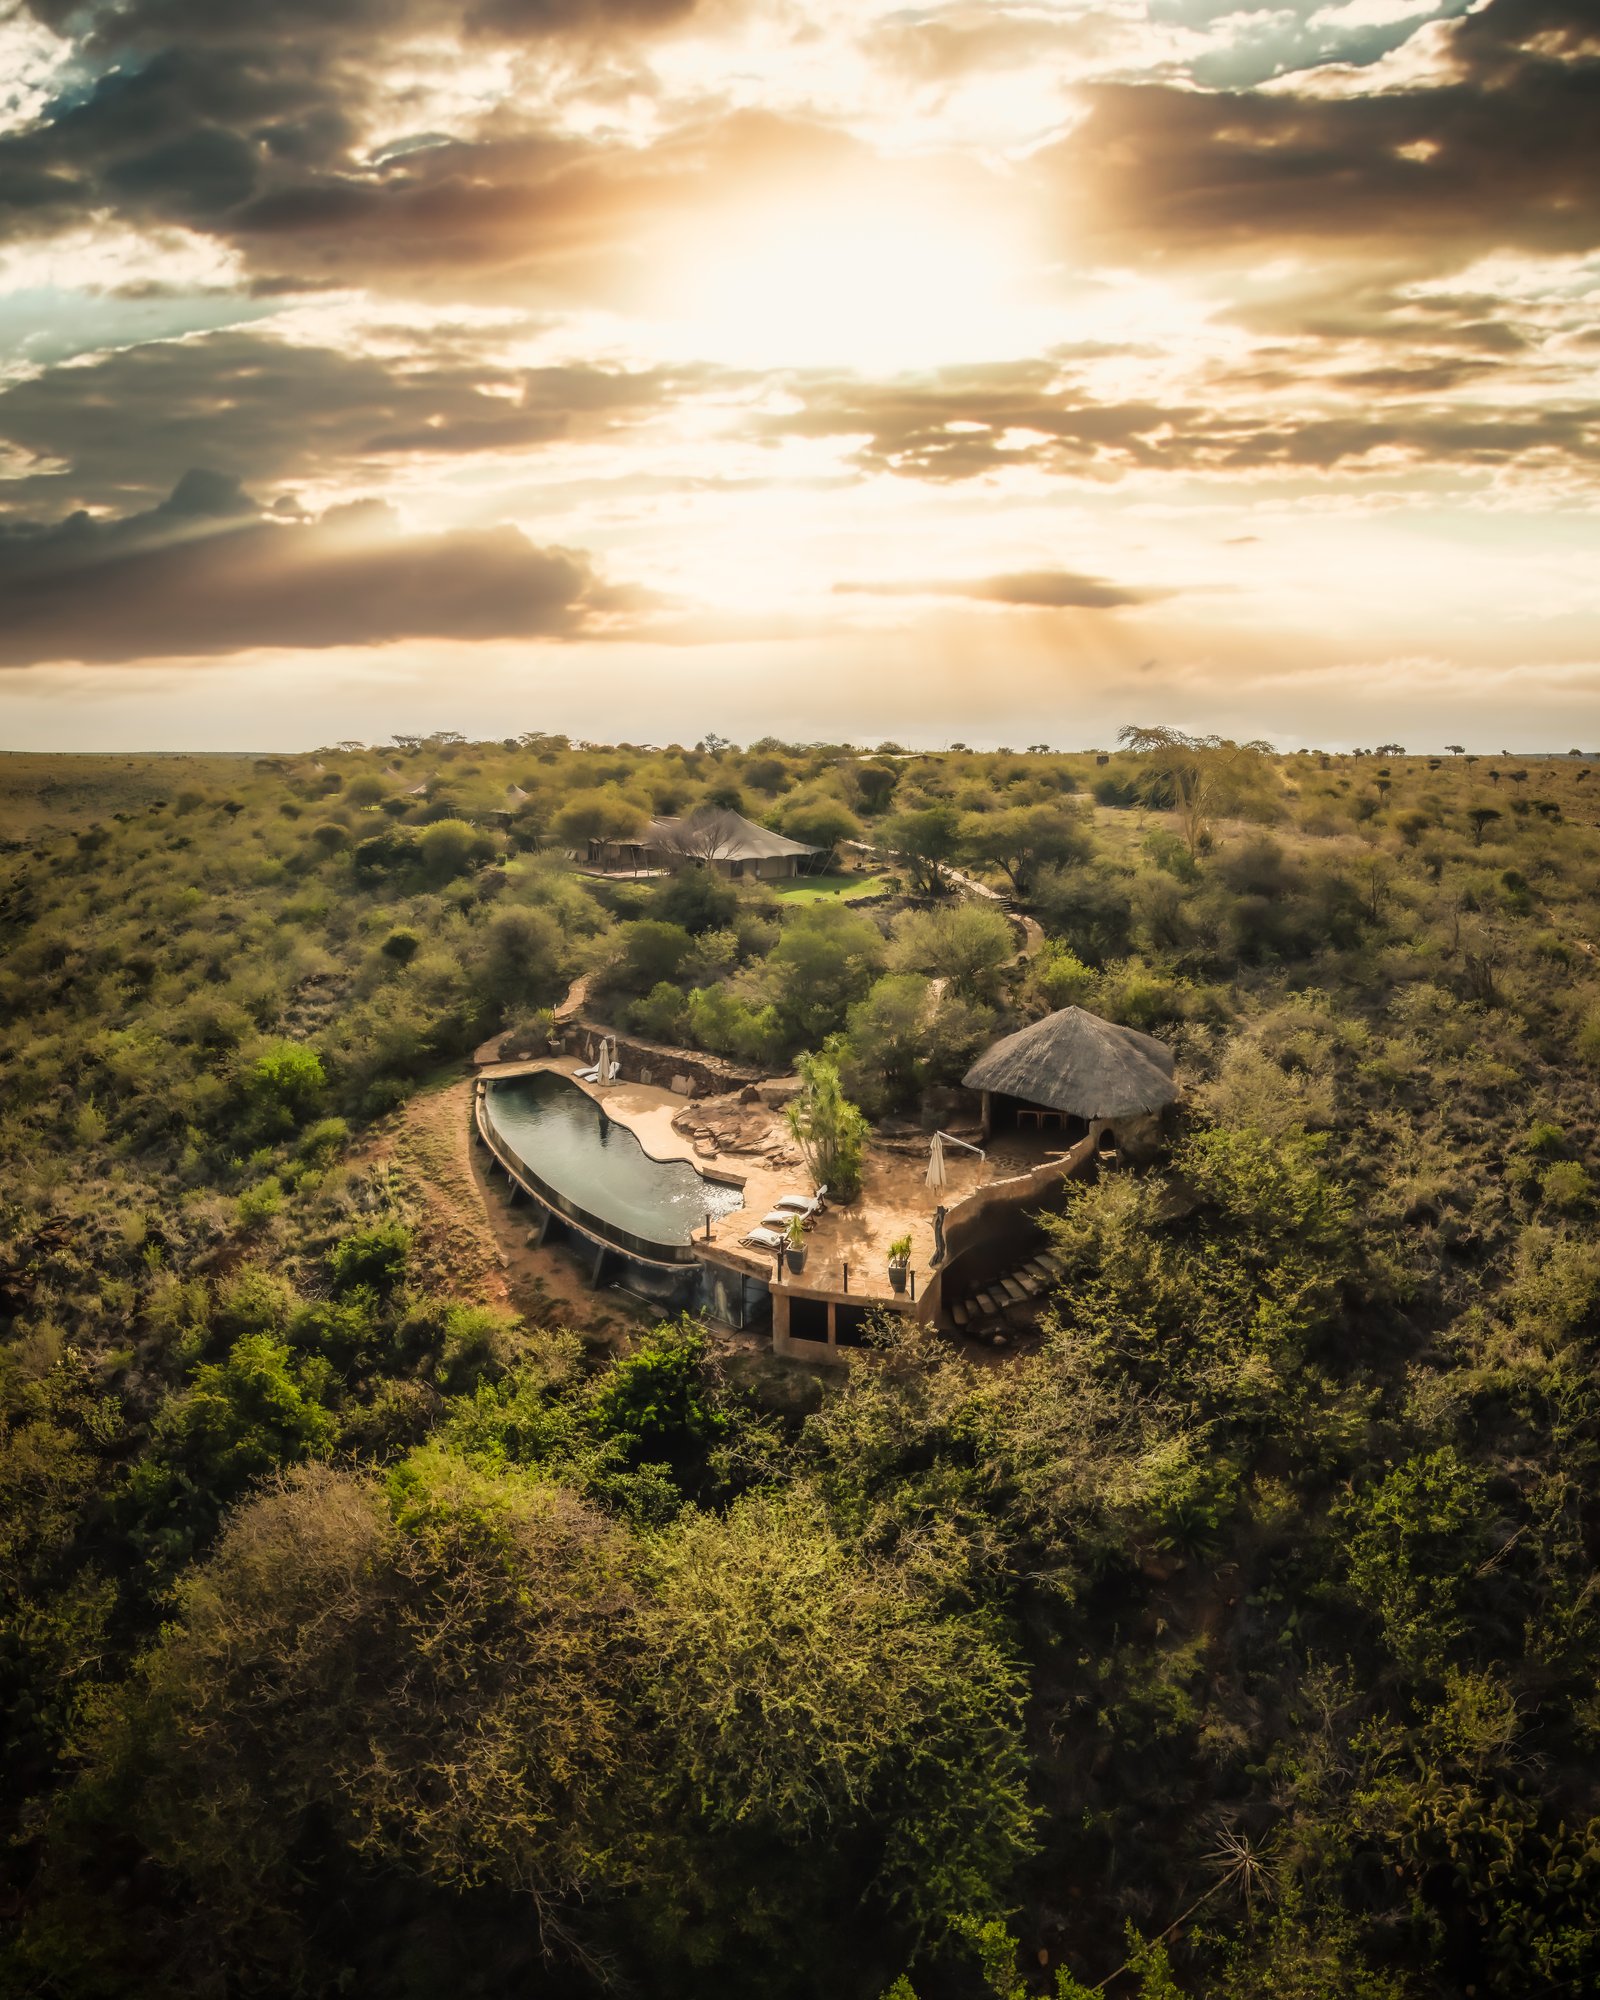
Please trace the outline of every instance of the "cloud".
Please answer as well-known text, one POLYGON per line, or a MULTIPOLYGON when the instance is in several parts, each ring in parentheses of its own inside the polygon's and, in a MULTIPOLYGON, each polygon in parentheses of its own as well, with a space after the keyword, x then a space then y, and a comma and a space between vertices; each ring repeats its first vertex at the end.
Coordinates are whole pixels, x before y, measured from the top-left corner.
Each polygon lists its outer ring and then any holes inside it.
POLYGON ((849 156, 852 142, 816 123, 710 106, 667 122, 647 145, 610 122, 580 133, 563 126, 562 109, 588 85, 602 102, 652 95, 640 35, 689 20, 696 0, 403 0, 394 8, 353 0, 324 9, 296 0, 228 8, 197 0, 146 0, 91 11, 36 0, 41 14, 64 33, 79 32, 71 82, 31 125, 0 135, 0 240, 50 235, 105 215, 144 229, 180 225, 240 252, 255 283, 280 294, 336 282, 414 294, 473 285, 477 296, 526 296, 535 284, 553 301, 615 305, 637 274, 643 237, 738 181, 757 188, 766 175, 801 172, 820 155, 849 156))
POLYGON ((834 586, 838 593, 892 596, 948 596, 1016 606, 1055 609, 1116 609, 1149 602, 1171 593, 1118 585, 1103 579, 1063 570, 1053 569, 1011 573, 970 580, 919 579, 895 581, 845 581, 834 586))
POLYGON ((380 355, 291 343, 263 332, 236 329, 180 341, 156 341, 48 370, 0 390, 0 439, 34 468, 1 487, 12 507, 57 512, 73 506, 128 508, 165 494, 188 467, 202 462, 269 492, 302 481, 333 478, 362 483, 401 460, 529 450, 567 439, 603 437, 641 422, 696 385, 694 370, 626 370, 584 365, 512 368, 445 334, 418 339, 410 351, 380 355))
POLYGON ((1101 402, 1048 358, 976 369, 948 370, 901 382, 872 382, 853 377, 792 377, 789 384, 802 407, 763 420, 772 434, 859 439, 854 456, 862 468, 943 484, 1017 467, 1095 478, 1141 471, 1203 473, 1354 468, 1380 454, 1390 463, 1492 467, 1523 461, 1577 472, 1587 481, 1600 463, 1600 399, 1575 399, 1539 407, 1485 409, 1403 397, 1385 404, 1383 391, 1438 390, 1445 378, 1424 366, 1413 381, 1404 369, 1357 371, 1351 381, 1317 385, 1295 366, 1217 376, 1204 403, 1101 402), (1321 395, 1347 408, 1284 410, 1273 392, 1298 386, 1303 404, 1321 395))
POLYGON ((120 521, 98 522, 80 513, 52 526, 11 526, 0 531, 0 665, 19 666, 48 661, 117 662, 141 658, 214 656, 254 649, 377 645, 401 639, 560 639, 600 630, 628 612, 632 599, 601 584, 584 553, 558 548, 538 549, 511 525, 435 534, 408 534, 382 503, 362 502, 330 509, 316 519, 265 516, 235 481, 217 474, 191 471, 160 506, 120 521))
POLYGON ((1089 113, 1065 140, 1038 156, 1038 167, 1056 187, 1064 226, 1091 248, 1181 261, 1279 248, 1334 248, 1375 265, 1405 257, 1421 268, 1447 268, 1499 244, 1562 252, 1600 244, 1600 45, 1589 0, 1491 0, 1476 13, 1429 28, 1438 59, 1426 79, 1381 89, 1370 71, 1349 71, 1349 94, 1323 94, 1318 70, 1289 79, 1275 91, 1205 91, 1148 83, 1097 84, 1083 92, 1089 113))

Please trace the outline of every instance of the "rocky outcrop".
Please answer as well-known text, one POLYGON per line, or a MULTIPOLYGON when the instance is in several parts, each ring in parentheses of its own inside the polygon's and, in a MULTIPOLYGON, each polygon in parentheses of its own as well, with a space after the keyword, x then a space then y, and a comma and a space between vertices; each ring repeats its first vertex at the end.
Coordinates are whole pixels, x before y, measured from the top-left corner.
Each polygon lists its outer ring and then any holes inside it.
POLYGON ((723 1103, 699 1103, 676 1114, 673 1120, 674 1129, 692 1141, 698 1156, 709 1159, 719 1154, 760 1158, 775 1168, 799 1167, 801 1157, 786 1126, 761 1104, 749 1105, 737 1100, 723 1103))

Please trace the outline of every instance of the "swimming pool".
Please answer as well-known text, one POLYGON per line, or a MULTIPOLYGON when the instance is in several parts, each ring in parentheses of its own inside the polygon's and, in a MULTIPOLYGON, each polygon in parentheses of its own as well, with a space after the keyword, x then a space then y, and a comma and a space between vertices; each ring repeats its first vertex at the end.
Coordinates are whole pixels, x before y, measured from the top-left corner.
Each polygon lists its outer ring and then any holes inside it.
POLYGON ((682 1250, 704 1226, 708 1212, 714 1219, 741 1207, 742 1189, 706 1179, 688 1162, 652 1160, 631 1131, 607 1117, 599 1104, 562 1075, 544 1072, 488 1082, 484 1094, 488 1122, 505 1149, 527 1167, 529 1178, 574 1220, 625 1240, 619 1246, 682 1250))

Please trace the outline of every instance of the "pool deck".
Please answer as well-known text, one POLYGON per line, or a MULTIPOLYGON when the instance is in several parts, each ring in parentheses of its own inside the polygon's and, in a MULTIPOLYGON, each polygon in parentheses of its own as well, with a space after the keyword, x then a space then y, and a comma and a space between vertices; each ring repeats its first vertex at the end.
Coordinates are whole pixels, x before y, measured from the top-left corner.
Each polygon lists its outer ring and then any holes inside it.
MULTIPOLYGON (((783 1195, 808 1195, 813 1191, 805 1168, 775 1168, 758 1154, 721 1152, 707 1158, 691 1138, 675 1129, 673 1119, 691 1104, 707 1112, 730 1104, 727 1098, 688 1099, 665 1088, 621 1081, 600 1087, 573 1076, 580 1063, 570 1056, 484 1065, 478 1072, 483 1081, 544 1072, 567 1077, 635 1135, 651 1158, 687 1161, 710 1179, 742 1185, 744 1206, 715 1220, 708 1243, 702 1232, 696 1239, 722 1261, 765 1277, 773 1272, 773 1254, 739 1243, 783 1195)), ((831 1205, 806 1233, 808 1256, 802 1283, 808 1288, 843 1290, 847 1265, 849 1292, 866 1297, 889 1297, 887 1245, 904 1234, 912 1237, 911 1269, 919 1278, 931 1268, 934 1245, 932 1214, 937 1201, 926 1185, 928 1141, 874 1142, 867 1145, 861 1195, 848 1209, 831 1205)), ((946 1149, 947 1184, 941 1200, 948 1210, 979 1189, 1018 1172, 1018 1159, 979 1158, 955 1146, 946 1149)), ((773 1138, 789 1138, 781 1110, 766 1113, 773 1138)), ((1025 1146, 1022 1157, 1040 1165, 1057 1149, 1025 1146)), ((746 1118, 753 1107, 739 1106, 746 1118)))

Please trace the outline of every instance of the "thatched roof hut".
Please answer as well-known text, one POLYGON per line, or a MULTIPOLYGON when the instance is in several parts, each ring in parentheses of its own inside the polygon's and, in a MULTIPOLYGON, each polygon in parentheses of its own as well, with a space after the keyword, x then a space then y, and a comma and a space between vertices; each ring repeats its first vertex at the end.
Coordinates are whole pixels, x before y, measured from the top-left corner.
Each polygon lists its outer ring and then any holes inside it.
POLYGON ((1107 1021, 1072 1005, 995 1042, 962 1079, 968 1089, 1012 1098, 1024 1104, 1044 1107, 1091 1123, 1155 1113, 1177 1100, 1178 1090, 1173 1080, 1174 1060, 1170 1050, 1154 1037, 1107 1021))

